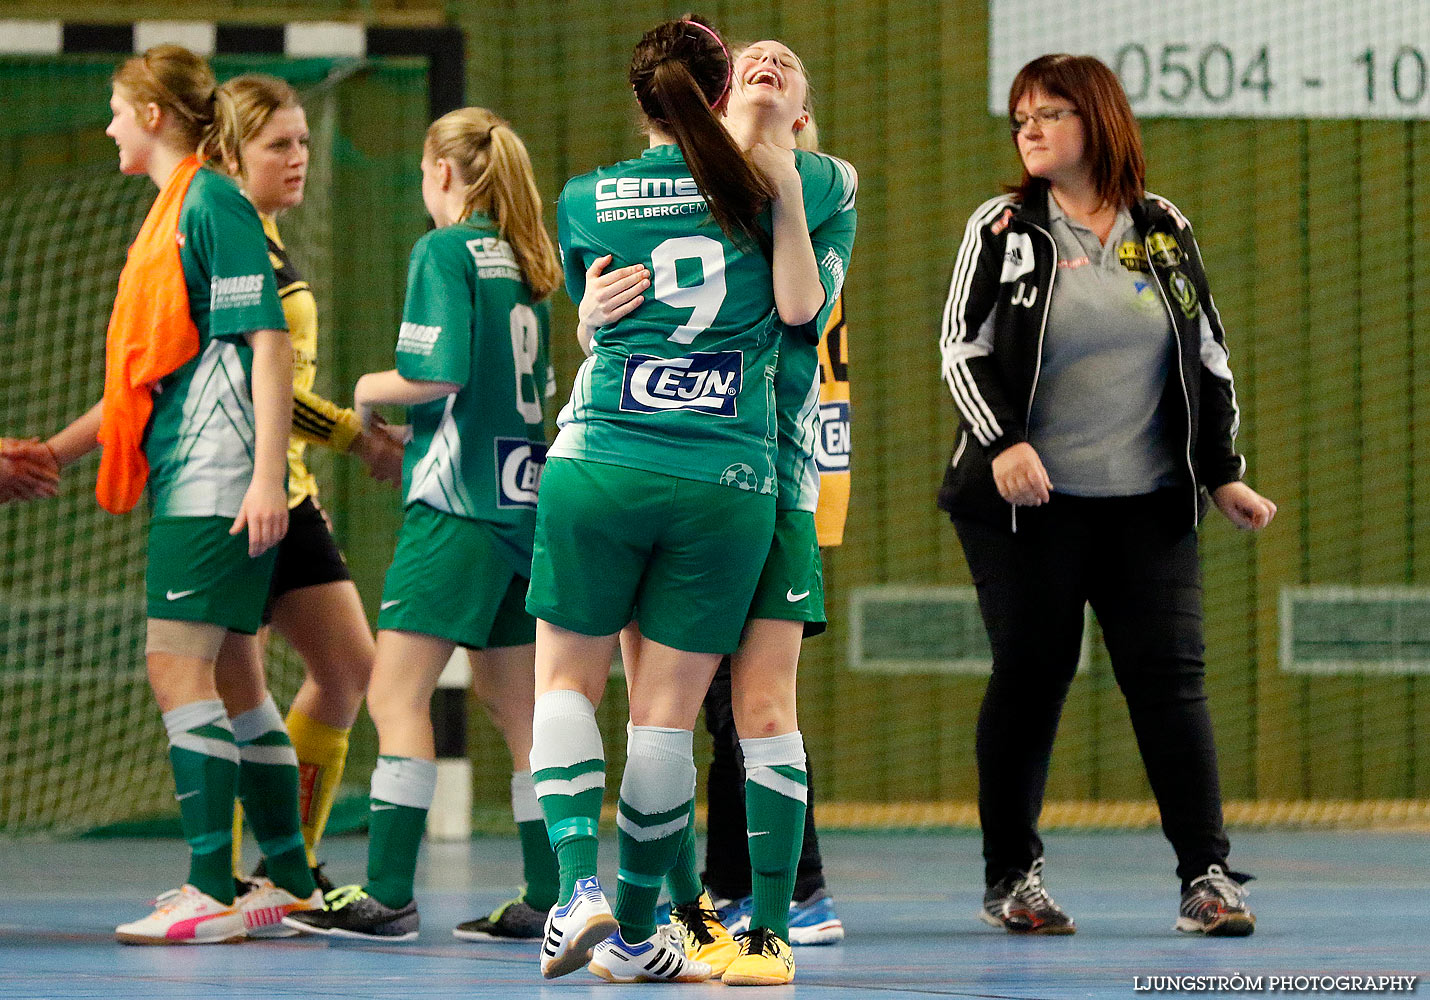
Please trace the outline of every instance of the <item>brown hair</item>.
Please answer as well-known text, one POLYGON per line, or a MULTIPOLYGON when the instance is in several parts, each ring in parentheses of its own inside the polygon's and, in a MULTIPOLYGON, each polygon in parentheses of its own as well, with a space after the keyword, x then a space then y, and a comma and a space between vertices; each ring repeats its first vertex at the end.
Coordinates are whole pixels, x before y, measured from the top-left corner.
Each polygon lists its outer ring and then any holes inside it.
POLYGON ((302 107, 298 95, 286 81, 269 75, 254 73, 234 77, 216 89, 214 125, 205 136, 200 151, 201 158, 214 161, 227 172, 229 162, 236 163, 240 176, 243 172, 242 145, 256 136, 280 109, 302 107))
MULTIPOLYGON (((1120 82, 1111 69, 1095 57, 1064 54, 1047 54, 1032 60, 1019 71, 1010 90, 1008 106, 1009 120, 1013 123, 1017 105, 1026 95, 1037 92, 1071 101, 1082 119, 1085 137, 1085 157, 1089 164, 1094 188, 1106 203, 1125 209, 1145 196, 1145 165, 1140 130, 1120 82)), ((1047 182, 1029 175, 1025 167, 1020 185, 1008 188, 1022 202, 1047 182)))
POLYGON ((772 187, 725 130, 715 111, 727 100, 733 65, 722 41, 706 21, 693 15, 683 19, 665 21, 644 34, 634 49, 628 76, 641 109, 654 124, 674 135, 693 178, 718 226, 737 244, 764 244, 768 239, 756 220, 773 196, 772 187))
POLYGON ((536 300, 544 299, 562 283, 562 273, 554 246, 542 220, 542 203, 526 147, 507 122, 490 111, 479 107, 467 107, 447 113, 429 126, 424 143, 424 153, 433 160, 448 159, 459 178, 466 186, 461 217, 463 221, 477 211, 489 215, 498 227, 501 237, 510 243, 524 279, 536 300))
POLYGON ((214 124, 216 81, 212 70, 204 59, 182 46, 167 43, 152 47, 122 63, 110 81, 138 110, 151 103, 169 112, 189 148, 197 150, 214 124))

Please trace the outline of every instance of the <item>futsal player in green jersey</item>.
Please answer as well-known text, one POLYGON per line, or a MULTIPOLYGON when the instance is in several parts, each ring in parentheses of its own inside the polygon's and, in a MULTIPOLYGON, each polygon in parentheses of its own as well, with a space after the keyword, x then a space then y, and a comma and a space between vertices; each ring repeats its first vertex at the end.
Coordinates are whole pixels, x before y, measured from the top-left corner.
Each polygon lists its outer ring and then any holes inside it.
MULTIPOLYGON (((816 319, 804 329, 782 325, 775 388, 778 493, 775 531, 739 647, 731 661, 732 706, 746 769, 746 803, 753 896, 749 930, 732 942, 696 872, 694 826, 687 826, 679 854, 669 874, 673 922, 682 929, 687 957, 707 963, 731 985, 778 985, 791 982, 795 968, 789 942, 789 909, 803 837, 807 789, 804 746, 795 715, 796 672, 802 638, 825 631, 822 573, 814 515, 818 500, 819 371, 818 340, 842 288, 856 229, 854 170, 845 162, 826 156, 847 178, 847 201, 810 234, 826 299, 816 319)), ((741 148, 812 146, 799 138, 812 129, 807 78, 800 59, 783 43, 766 39, 743 48, 735 58, 733 90, 724 122, 741 148)), ((638 309, 648 271, 638 263, 601 277, 593 274, 580 313, 584 332, 638 309)), ((621 637, 628 682, 641 674, 636 625, 621 637)))
POLYGON ((362 376, 355 390, 355 407, 365 423, 375 404, 407 405, 413 436, 406 449, 403 478, 404 518, 380 605, 376 659, 367 702, 379 736, 379 759, 372 778, 367 882, 329 892, 325 909, 284 919, 301 931, 348 937, 411 941, 420 926, 413 888, 419 846, 437 780, 430 703, 440 673, 457 645, 477 652, 473 665, 492 686, 529 707, 532 696, 535 621, 525 610, 539 482, 546 453, 542 404, 553 383, 548 357, 549 310, 543 300, 560 284, 560 266, 541 221, 541 202, 525 147, 507 123, 483 108, 467 108, 444 115, 428 129, 422 157, 423 200, 437 228, 419 241, 412 254, 394 370, 362 376))
MULTIPOLYGON (((291 350, 257 212, 229 178, 197 164, 196 149, 210 146, 217 127, 214 76, 205 61, 179 46, 161 44, 125 62, 114 76, 109 135, 117 142, 122 173, 148 175, 160 189, 159 204, 178 193, 175 180, 192 170, 177 213, 177 231, 163 233, 161 242, 178 247, 177 259, 156 252, 138 286, 125 284, 151 224, 149 219, 131 251, 111 323, 105 400, 47 442, 60 466, 94 450, 103 435, 106 462, 124 462, 130 433, 141 433, 150 508, 147 578, 147 671, 168 732, 183 831, 192 851, 188 883, 159 897, 153 914, 117 928, 119 941, 144 945, 236 941, 246 934, 229 869, 233 801, 238 794, 248 810, 272 879, 294 909, 321 906, 304 853, 297 808, 297 762, 282 722, 249 712, 229 719, 216 687, 215 660, 227 634, 257 631, 279 541, 286 531, 285 454, 290 417, 291 350), (168 373, 132 394, 112 394, 115 364, 132 375, 138 356, 169 356, 168 373), (179 322, 173 303, 138 305, 173 277, 187 290, 188 318, 179 322), (186 326, 197 331, 197 354, 179 363, 186 326), (129 323, 123 318, 155 312, 157 324, 129 323)), ((115 489, 102 464, 99 490, 109 509, 134 501, 132 490, 115 489)))
POLYGON ((850 178, 831 161, 763 143, 746 156, 717 118, 728 96, 732 65, 721 41, 706 24, 690 19, 664 23, 646 34, 636 48, 629 76, 649 130, 651 148, 642 156, 569 181, 557 209, 568 291, 579 302, 589 268, 607 256, 619 268, 640 262, 651 270, 650 299, 642 309, 595 331, 552 451, 539 511, 529 608, 539 618, 532 770, 561 869, 562 899, 549 915, 540 968, 547 978, 567 974, 588 961, 595 974, 612 981, 705 979, 711 971, 655 932, 654 903, 686 829, 694 788, 692 726, 720 656, 735 649, 770 544, 776 486, 773 384, 780 321, 799 328, 815 320, 826 299, 809 233, 851 198, 850 178), (641 626, 640 674, 631 685, 631 730, 618 810, 620 871, 614 916, 596 878, 596 827, 604 784, 604 755, 595 715, 620 630, 633 619, 641 626))
MULTIPOLYGON (((316 298, 278 233, 278 216, 302 203, 307 175, 309 130, 299 96, 286 81, 262 74, 245 74, 228 80, 218 89, 216 104, 225 127, 218 130, 218 162, 259 212, 293 350, 293 425, 287 451, 289 528, 279 547, 259 635, 229 634, 218 656, 219 690, 231 717, 255 710, 268 721, 281 718, 264 685, 264 652, 270 624, 303 658, 305 678, 284 721, 298 761, 305 849, 319 887, 332 889, 318 869, 314 853, 338 790, 347 755, 348 735, 357 718, 376 651, 361 600, 318 499, 318 485, 304 458, 309 442, 359 456, 375 476, 400 481, 402 445, 379 427, 364 431, 353 413, 316 394, 318 320, 316 298)), ((235 811, 233 874, 244 884, 239 901, 250 937, 290 936, 298 933, 280 924, 293 902, 260 870, 245 878, 241 854, 241 808, 235 811)))

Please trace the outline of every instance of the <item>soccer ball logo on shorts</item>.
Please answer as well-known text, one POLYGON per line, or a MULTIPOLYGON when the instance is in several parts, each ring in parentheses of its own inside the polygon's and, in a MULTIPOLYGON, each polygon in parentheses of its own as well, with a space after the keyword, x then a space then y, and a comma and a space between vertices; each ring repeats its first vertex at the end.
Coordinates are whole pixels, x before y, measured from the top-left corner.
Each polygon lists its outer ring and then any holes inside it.
POLYGON ((726 468, 722 474, 720 481, 720 485, 732 485, 742 490, 749 491, 759 491, 759 477, 753 468, 743 463, 736 463, 726 468))

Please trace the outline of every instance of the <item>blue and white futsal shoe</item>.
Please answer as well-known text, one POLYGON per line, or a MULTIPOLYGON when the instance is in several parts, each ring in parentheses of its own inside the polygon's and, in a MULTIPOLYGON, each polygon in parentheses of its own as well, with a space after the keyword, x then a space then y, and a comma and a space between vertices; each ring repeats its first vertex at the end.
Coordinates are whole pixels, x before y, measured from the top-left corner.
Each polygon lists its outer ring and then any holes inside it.
MULTIPOLYGON (((829 945, 843 942, 845 934, 844 927, 835 910, 833 900, 824 889, 818 889, 804 902, 792 902, 789 911, 789 943, 796 946, 829 945)), ((732 935, 748 931, 753 909, 753 898, 748 896, 736 901, 718 901, 717 907, 726 926, 732 935)))
POLYGON ((789 939, 791 944, 799 946, 808 945, 828 945, 842 942, 845 935, 843 924, 835 912, 833 901, 824 889, 819 889, 803 902, 792 903, 789 913, 789 939))
POLYGON ((665 982, 698 983, 710 980, 712 973, 710 965, 686 957, 683 946, 658 929, 649 938, 635 944, 626 943, 619 930, 596 945, 589 966, 591 972, 606 981, 616 983, 665 982))
POLYGON ((572 896, 566 903, 553 906, 546 919, 540 959, 541 974, 546 978, 557 978, 575 971, 591 961, 593 948, 617 930, 617 922, 595 876, 577 880, 572 896))

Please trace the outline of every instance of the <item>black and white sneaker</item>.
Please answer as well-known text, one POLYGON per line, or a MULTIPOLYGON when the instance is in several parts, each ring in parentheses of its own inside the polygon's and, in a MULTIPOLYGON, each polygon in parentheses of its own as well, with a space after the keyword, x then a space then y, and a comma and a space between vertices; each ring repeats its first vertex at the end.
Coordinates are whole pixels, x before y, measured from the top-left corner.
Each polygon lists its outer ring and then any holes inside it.
POLYGON ((706 963, 687 958, 681 946, 659 930, 643 941, 634 944, 626 943, 619 930, 596 945, 588 969, 600 978, 613 983, 662 982, 696 983, 711 979, 711 967, 706 963))
POLYGON ((542 938, 546 914, 530 906, 522 896, 503 903, 486 916, 459 924, 452 932, 457 939, 473 941, 497 941, 506 942, 536 940, 542 938))
POLYGON ((1075 922, 1049 895, 1043 885, 1041 874, 1044 864, 1044 858, 1037 858, 1026 873, 1015 873, 1007 875, 986 890, 979 918, 987 924, 1020 934, 1063 935, 1076 933, 1075 922))
POLYGON ((415 900, 398 909, 389 907, 368 895, 361 886, 353 885, 334 890, 326 895, 324 909, 290 914, 283 918, 283 925, 306 933, 353 939, 391 941, 409 941, 417 939, 420 922, 415 900))
POLYGON ((1186 933, 1198 933, 1210 936, 1249 936, 1255 931, 1255 918, 1244 903, 1249 891, 1242 885, 1252 877, 1241 873, 1224 871, 1220 865, 1210 865, 1206 874, 1192 880, 1182 895, 1176 929, 1186 933))

